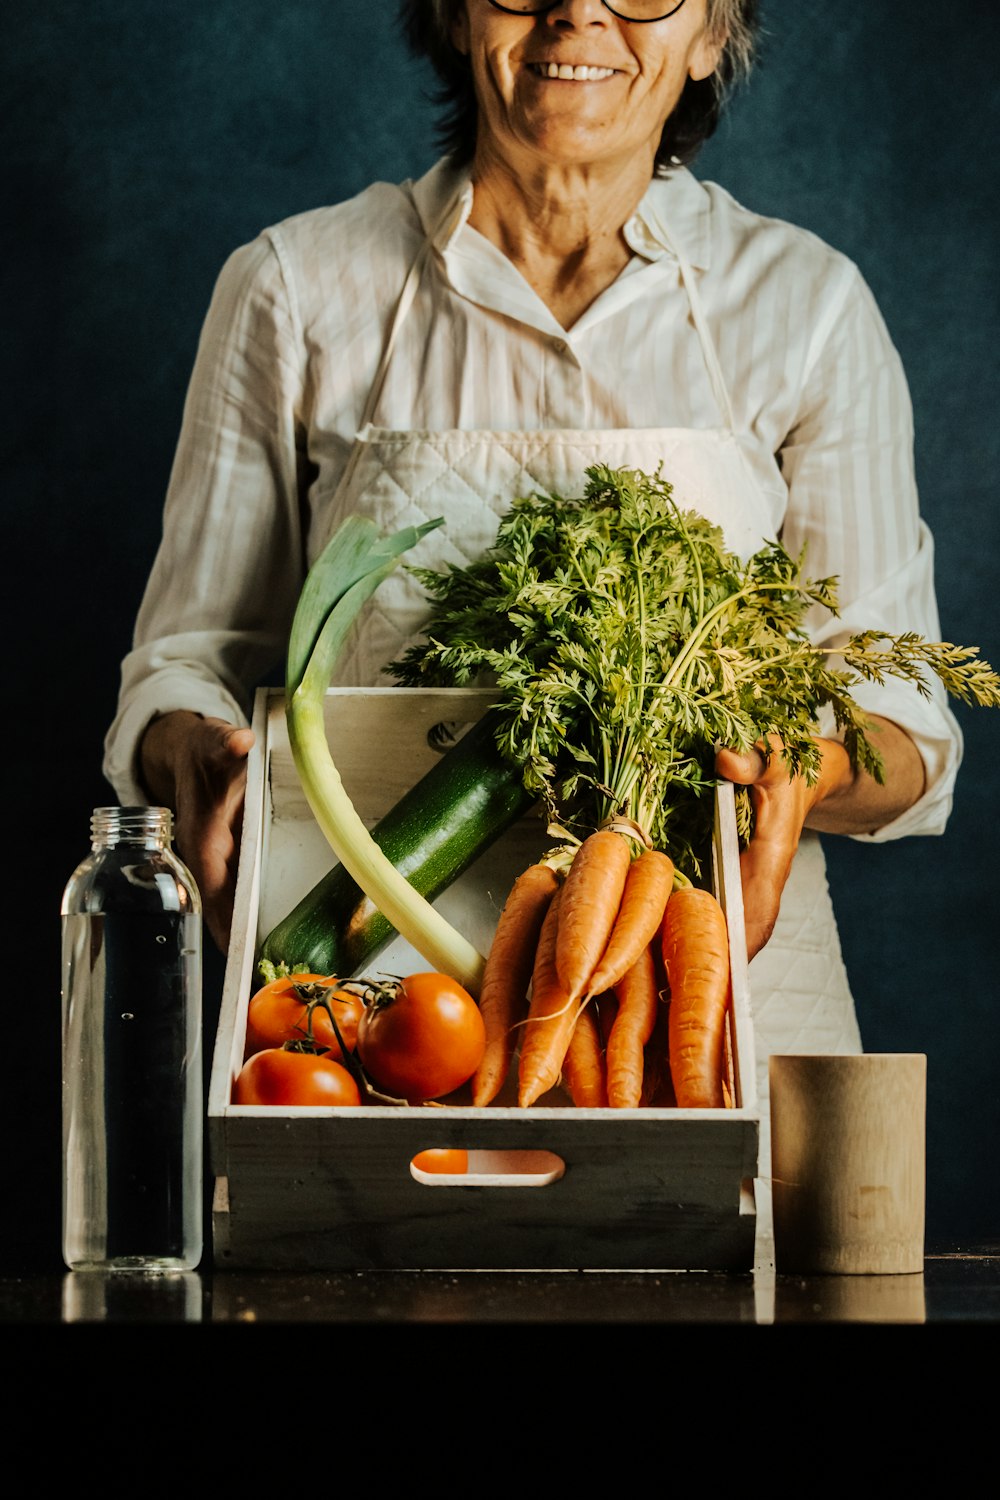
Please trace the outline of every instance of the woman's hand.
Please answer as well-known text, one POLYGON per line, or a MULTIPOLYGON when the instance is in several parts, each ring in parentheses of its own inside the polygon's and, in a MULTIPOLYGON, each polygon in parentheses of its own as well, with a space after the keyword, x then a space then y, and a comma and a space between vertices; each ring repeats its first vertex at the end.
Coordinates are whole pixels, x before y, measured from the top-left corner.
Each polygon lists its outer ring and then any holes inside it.
POLYGON ((737 784, 749 786, 754 812, 754 835, 740 857, 748 958, 752 959, 770 939, 778 914, 782 894, 804 826, 831 833, 853 834, 870 833, 894 819, 917 801, 924 791, 925 773, 922 758, 908 734, 890 721, 873 717, 871 737, 885 765, 885 783, 879 784, 864 772, 855 772, 841 743, 820 738, 821 768, 816 785, 809 786, 802 775, 790 777, 777 738, 747 753, 722 748, 716 755, 716 773, 737 784))
POLYGON ((252 731, 223 720, 177 710, 151 721, 139 747, 143 780, 154 802, 174 810, 176 852, 193 874, 201 895, 205 925, 223 954, 228 950, 234 903, 237 858, 243 814, 247 758, 255 739, 252 731))

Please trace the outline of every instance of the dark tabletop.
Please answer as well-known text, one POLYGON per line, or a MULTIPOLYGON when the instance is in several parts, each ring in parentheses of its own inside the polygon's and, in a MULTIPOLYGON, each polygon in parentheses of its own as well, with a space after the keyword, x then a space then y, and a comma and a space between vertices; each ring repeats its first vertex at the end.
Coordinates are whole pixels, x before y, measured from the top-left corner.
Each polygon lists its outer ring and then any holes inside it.
POLYGON ((1000 1323, 1000 1245, 930 1252, 923 1274, 884 1276, 809 1276, 683 1272, 253 1272, 202 1270, 179 1275, 143 1275, 128 1273, 30 1271, 0 1276, 0 1321, 8 1326, 72 1324, 266 1324, 475 1325, 494 1324, 763 1326, 832 1324, 905 1325, 1000 1323))

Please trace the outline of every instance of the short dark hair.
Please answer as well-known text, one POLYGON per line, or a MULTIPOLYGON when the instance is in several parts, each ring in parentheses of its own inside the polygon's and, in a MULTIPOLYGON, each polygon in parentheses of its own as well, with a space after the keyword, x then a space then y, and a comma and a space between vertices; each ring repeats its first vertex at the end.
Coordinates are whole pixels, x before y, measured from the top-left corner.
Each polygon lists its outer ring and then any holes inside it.
MULTIPOLYGON (((688 164, 717 127, 726 101, 736 87, 748 77, 755 57, 759 24, 759 0, 707 0, 708 26, 727 35, 719 64, 713 74, 701 81, 688 80, 676 108, 666 122, 655 159, 655 172, 664 173, 674 163, 688 164)), ((478 107, 469 60, 453 47, 449 31, 465 0, 400 0, 399 13, 407 41, 414 54, 430 61, 441 83, 436 101, 444 111, 438 127, 438 142, 457 165, 469 163, 474 155, 478 117, 478 107)))

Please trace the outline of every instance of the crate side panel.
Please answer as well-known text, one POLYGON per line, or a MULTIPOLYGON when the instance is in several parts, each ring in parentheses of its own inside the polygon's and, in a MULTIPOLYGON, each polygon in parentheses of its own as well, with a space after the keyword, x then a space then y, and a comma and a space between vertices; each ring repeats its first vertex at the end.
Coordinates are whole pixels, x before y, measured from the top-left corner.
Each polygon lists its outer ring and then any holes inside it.
POLYGON ((242 1117, 228 1120, 228 1214, 225 1264, 252 1267, 270 1263, 344 1269, 467 1268, 739 1268, 752 1256, 753 1220, 741 1193, 746 1158, 753 1153, 756 1122, 714 1112, 712 1119, 647 1118, 609 1119, 605 1111, 436 1111, 425 1121, 393 1112, 353 1111, 337 1119, 305 1118, 285 1122, 278 1150, 271 1121, 242 1117), (544 1186, 423 1185, 413 1180, 408 1164, 417 1150, 450 1143, 496 1152, 548 1150, 565 1162, 564 1176, 544 1186))
POLYGON ((257 693, 251 725, 254 731, 256 752, 248 763, 242 835, 238 863, 231 942, 226 961, 207 1105, 210 1156, 215 1176, 225 1175, 225 1139, 218 1123, 229 1104, 232 1084, 243 1058, 248 998, 252 988, 262 871, 265 867, 264 846, 270 822, 270 798, 267 765, 269 694, 265 690, 257 693))
POLYGON ((715 893, 726 915, 730 957, 732 1003, 728 1037, 733 1059, 737 1087, 736 1104, 741 1108, 755 1110, 757 1106, 755 1051, 738 840, 735 810, 735 792, 732 784, 724 781, 716 790, 713 845, 715 893))

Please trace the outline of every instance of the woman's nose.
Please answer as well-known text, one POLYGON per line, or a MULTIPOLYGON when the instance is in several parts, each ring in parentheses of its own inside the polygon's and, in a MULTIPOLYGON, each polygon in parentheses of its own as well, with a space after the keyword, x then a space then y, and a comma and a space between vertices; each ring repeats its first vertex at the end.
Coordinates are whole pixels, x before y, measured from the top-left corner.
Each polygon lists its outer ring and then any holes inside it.
POLYGON ((551 24, 564 27, 584 27, 596 24, 605 26, 613 20, 611 12, 604 6, 603 0, 561 0, 545 14, 545 20, 551 24))

